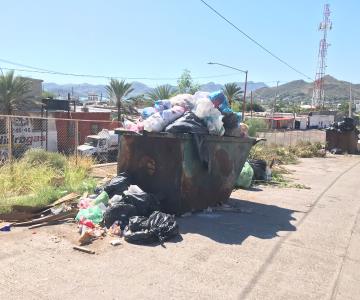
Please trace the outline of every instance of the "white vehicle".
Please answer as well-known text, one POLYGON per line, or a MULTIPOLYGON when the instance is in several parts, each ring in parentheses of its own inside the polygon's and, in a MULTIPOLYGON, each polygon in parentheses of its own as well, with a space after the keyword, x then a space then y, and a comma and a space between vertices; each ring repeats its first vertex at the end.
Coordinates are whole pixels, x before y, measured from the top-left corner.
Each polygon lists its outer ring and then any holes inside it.
POLYGON ((88 156, 92 156, 102 162, 105 161, 112 161, 116 160, 116 157, 118 149, 118 135, 113 132, 115 131, 111 131, 104 129, 96 135, 91 135, 87 136, 84 144, 79 146, 78 146, 77 150, 80 155, 88 156))

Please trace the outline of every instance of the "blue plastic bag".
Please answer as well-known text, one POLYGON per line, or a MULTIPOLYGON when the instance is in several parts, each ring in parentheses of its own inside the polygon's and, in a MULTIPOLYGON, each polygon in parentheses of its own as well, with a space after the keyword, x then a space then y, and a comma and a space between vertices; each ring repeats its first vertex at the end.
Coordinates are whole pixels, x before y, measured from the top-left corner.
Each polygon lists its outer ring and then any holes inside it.
POLYGON ((215 107, 219 109, 222 112, 232 112, 232 111, 228 104, 228 101, 225 95, 222 91, 217 91, 210 94, 209 93, 209 97, 215 107))
POLYGON ((161 112, 164 110, 172 108, 171 107, 171 102, 168 100, 157 100, 156 102, 155 100, 154 109, 155 107, 156 111, 161 112))
POLYGON ((156 112, 155 108, 151 107, 147 107, 143 109, 141 115, 143 119, 146 119, 152 115, 156 112))

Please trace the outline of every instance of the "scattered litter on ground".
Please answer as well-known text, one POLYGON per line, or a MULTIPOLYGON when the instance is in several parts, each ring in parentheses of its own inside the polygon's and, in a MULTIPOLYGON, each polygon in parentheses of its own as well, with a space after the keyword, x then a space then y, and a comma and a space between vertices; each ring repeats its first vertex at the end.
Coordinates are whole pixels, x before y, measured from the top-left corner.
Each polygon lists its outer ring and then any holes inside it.
POLYGON ((121 240, 119 239, 115 239, 110 242, 110 243, 112 246, 116 246, 121 245, 121 240))
POLYGON ((11 229, 11 224, 7 223, 0 223, 0 231, 5 232, 9 232, 11 229))
POLYGON ((78 246, 73 246, 73 249, 78 251, 90 254, 95 254, 95 251, 89 249, 84 247, 78 246))
POLYGON ((157 211, 156 211, 151 214, 149 218, 136 216, 129 219, 129 223, 124 232, 124 240, 130 243, 141 244, 149 244, 159 242, 162 244, 166 241, 174 237, 179 234, 178 226, 174 216, 157 211))

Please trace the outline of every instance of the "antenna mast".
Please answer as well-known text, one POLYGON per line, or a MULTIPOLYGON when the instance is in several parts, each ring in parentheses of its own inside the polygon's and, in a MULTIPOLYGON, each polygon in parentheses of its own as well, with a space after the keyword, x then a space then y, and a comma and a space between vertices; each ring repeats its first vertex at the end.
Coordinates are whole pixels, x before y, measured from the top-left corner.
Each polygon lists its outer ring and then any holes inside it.
POLYGON ((332 30, 332 23, 330 19, 330 11, 329 4, 324 4, 323 19, 319 26, 319 31, 323 31, 323 36, 321 40, 320 39, 317 67, 314 84, 312 103, 312 106, 318 107, 320 106, 324 106, 325 95, 324 94, 324 79, 326 68, 326 62, 327 48, 331 45, 327 43, 327 36, 328 30, 332 30))

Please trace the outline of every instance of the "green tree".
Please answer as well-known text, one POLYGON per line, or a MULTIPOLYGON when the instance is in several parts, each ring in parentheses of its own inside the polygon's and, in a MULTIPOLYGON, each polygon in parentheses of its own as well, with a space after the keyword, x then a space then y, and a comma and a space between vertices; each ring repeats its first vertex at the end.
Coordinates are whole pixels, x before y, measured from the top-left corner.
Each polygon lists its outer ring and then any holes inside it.
POLYGON ((22 105, 26 102, 30 101, 26 94, 30 91, 31 83, 28 79, 14 75, 14 71, 10 71, 5 74, 1 72, 0 77, 0 111, 5 114, 9 114, 10 115, 22 105))
POLYGON ((120 123, 121 121, 121 111, 122 101, 123 97, 125 97, 134 90, 131 83, 126 83, 124 79, 120 81, 116 79, 111 79, 109 85, 106 86, 106 89, 109 95, 110 99, 116 103, 117 109, 117 118, 120 123))
MULTIPOLYGON (((349 108, 349 104, 348 100, 346 100, 340 104, 338 110, 345 113, 346 114, 348 114, 349 108)), ((352 110, 353 113, 355 110, 353 106, 351 110, 352 110)))
POLYGON ((157 100, 168 99, 173 95, 173 88, 169 85, 160 85, 155 88, 150 92, 148 92, 146 96, 152 100, 155 101, 157 100))
MULTIPOLYGON (((252 106, 252 110, 255 112, 264 112, 265 110, 266 109, 259 104, 260 103, 254 102, 252 106)), ((250 111, 251 109, 251 103, 247 103, 246 106, 246 111, 250 111)))
POLYGON ((224 85, 223 91, 229 102, 229 104, 231 107, 233 103, 237 101, 241 101, 241 100, 243 96, 243 92, 242 92, 240 87, 235 82, 233 83, 228 83, 224 85))
POLYGON ((256 118, 250 118, 252 119, 247 119, 245 122, 249 127, 248 133, 249 135, 254 137, 256 136, 258 132, 265 131, 267 131, 268 127, 268 125, 265 120, 266 119, 256 118))
POLYGON ((188 93, 193 94, 199 90, 200 89, 200 85, 196 83, 194 83, 192 77, 191 78, 191 73, 189 70, 185 69, 182 74, 178 81, 178 92, 181 93, 188 93))

